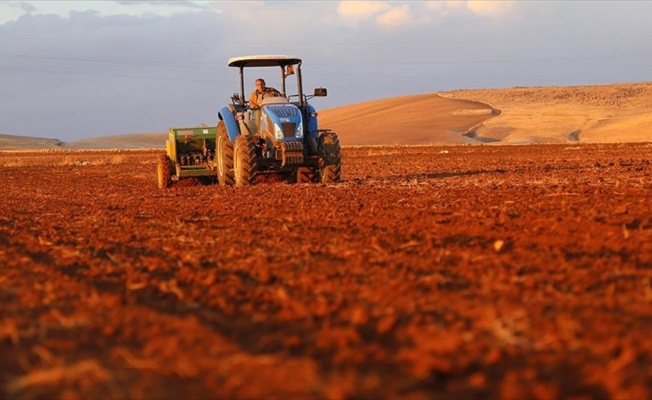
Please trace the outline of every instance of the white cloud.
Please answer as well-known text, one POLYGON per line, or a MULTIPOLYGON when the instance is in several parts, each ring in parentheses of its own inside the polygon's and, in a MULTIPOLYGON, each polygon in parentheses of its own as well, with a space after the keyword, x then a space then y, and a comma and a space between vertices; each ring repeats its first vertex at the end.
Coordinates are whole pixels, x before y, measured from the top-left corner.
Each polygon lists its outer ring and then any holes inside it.
POLYGON ((167 17, 183 12, 201 9, 211 9, 205 2, 199 1, 103 1, 65 1, 50 0, 46 1, 12 1, 6 2, 0 1, 0 24, 16 20, 22 15, 41 15, 50 14, 62 17, 69 17, 71 12, 95 11, 101 16, 124 15, 138 16, 147 15, 153 15, 167 17))
POLYGON ((408 5, 402 5, 404 6, 396 7, 392 8, 376 18, 377 23, 382 26, 393 26, 393 27, 405 25, 409 23, 414 21, 414 17, 408 5))
POLYGON ((346 19, 351 20, 354 22, 358 22, 372 18, 377 15, 390 9, 391 7, 387 1, 352 1, 344 0, 346 1, 341 1, 337 8, 338 15, 346 19))
POLYGON ((465 9, 466 7, 466 3, 468 3, 464 0, 449 0, 444 2, 447 9, 456 10, 465 9))
POLYGON ((26 14, 33 11, 34 7, 30 4, 22 2, 15 1, 1 2, 0 0, 0 24, 16 20, 22 15, 26 14))
POLYGON ((466 4, 468 8, 472 11, 477 14, 486 16, 491 17, 498 17, 506 14, 512 11, 515 5, 515 1, 507 1, 473 0, 469 0, 466 4))
POLYGON ((410 4, 403 3, 399 5, 398 2, 382 1, 358 1, 344 0, 339 3, 336 12, 340 19, 347 23, 355 25, 367 21, 374 21, 378 26, 389 27, 395 27, 404 26, 416 22, 415 15, 412 9, 416 3, 410 4))
POLYGON ((507 15, 515 9, 516 1, 508 0, 453 0, 441 1, 431 0, 423 3, 423 8, 428 12, 435 12, 439 17, 446 18, 464 13, 469 11, 478 16, 484 17, 495 18, 507 15))
POLYGON ((432 1, 425 1, 423 4, 424 8, 428 10, 434 10, 438 11, 443 9, 445 5, 443 1, 430 0, 432 1))

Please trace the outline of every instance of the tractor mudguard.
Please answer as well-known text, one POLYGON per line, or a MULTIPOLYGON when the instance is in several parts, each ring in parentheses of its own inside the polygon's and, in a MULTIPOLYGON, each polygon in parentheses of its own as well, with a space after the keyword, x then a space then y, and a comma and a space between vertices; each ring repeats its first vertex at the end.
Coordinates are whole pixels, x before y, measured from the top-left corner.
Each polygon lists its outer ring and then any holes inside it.
POLYGON ((318 122, 317 117, 313 117, 312 115, 316 114, 316 109, 311 105, 309 103, 308 108, 308 130, 312 135, 314 139, 317 139, 319 134, 318 129, 318 122))
POLYGON ((231 111, 227 105, 219 110, 219 119, 224 121, 227 131, 229 138, 231 142, 235 142, 236 138, 240 133, 239 126, 232 111, 231 111))

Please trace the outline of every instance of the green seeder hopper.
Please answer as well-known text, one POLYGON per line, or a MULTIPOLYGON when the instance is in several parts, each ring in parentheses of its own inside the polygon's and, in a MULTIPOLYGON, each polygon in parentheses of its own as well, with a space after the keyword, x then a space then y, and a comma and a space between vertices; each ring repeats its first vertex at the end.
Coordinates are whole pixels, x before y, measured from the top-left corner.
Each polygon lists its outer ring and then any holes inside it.
POLYGON ((212 179, 216 178, 215 148, 216 142, 216 127, 209 127, 203 124, 195 127, 173 127, 169 128, 166 144, 166 154, 161 154, 158 163, 158 186, 162 189, 169 187, 173 181, 177 181, 188 178, 208 177, 212 179))

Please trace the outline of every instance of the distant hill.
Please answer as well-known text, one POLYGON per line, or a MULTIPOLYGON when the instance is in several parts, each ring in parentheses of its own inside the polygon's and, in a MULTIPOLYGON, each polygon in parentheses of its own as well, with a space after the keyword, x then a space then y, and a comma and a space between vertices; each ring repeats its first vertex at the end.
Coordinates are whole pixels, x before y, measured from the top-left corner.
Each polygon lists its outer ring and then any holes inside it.
POLYGON ((94 138, 82 139, 64 143, 62 144, 62 148, 71 149, 148 149, 165 148, 165 141, 167 138, 167 133, 146 133, 142 134, 130 134, 106 136, 94 138))
POLYGON ((652 142, 652 82, 638 83, 564 87, 523 87, 504 89, 459 90, 443 93, 444 97, 485 102, 501 110, 500 116, 485 121, 474 130, 473 134, 480 138, 488 138, 502 144, 535 143, 562 143, 566 142, 593 143, 652 142))
POLYGON ((0 134, 0 150, 21 150, 44 149, 51 149, 60 148, 62 142, 57 139, 34 137, 0 134))
POLYGON ((482 102, 459 99, 449 99, 432 92, 432 94, 414 95, 377 100, 319 111, 319 128, 327 128, 337 132, 342 145, 376 145, 399 144, 404 145, 427 144, 468 144, 479 143, 479 141, 465 135, 474 126, 501 112, 482 102))
POLYGON ((82 150, 94 149, 98 150, 109 149, 164 149, 167 134, 161 133, 149 133, 145 134, 129 134, 106 136, 82 139, 69 142, 63 142, 58 139, 54 139, 35 137, 14 135, 0 134, 0 150, 52 150, 56 149, 63 150, 82 150))
MULTIPOLYGON (((588 143, 652 142, 652 82, 639 83, 564 87, 519 87, 504 89, 484 89, 462 90, 389 98, 349 105, 320 111, 320 128, 328 128, 337 132, 343 145, 432 144, 452 145, 467 144, 588 143)), ((166 133, 146 133, 88 138, 65 143, 60 140, 0 134, 0 150, 39 149, 122 149, 165 148, 166 133)))

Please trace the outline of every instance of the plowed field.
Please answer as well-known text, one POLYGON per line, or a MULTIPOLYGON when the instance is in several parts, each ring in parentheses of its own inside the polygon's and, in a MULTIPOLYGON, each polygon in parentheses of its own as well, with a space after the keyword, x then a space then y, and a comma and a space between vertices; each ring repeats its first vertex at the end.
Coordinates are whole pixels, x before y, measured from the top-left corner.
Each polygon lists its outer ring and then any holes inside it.
POLYGON ((343 149, 343 182, 332 185, 289 184, 267 180, 251 187, 233 188, 182 181, 165 191, 156 189, 156 152, 62 152, 0 153, 0 398, 454 398, 652 398, 652 144, 624 145, 538 145, 514 147, 348 147, 343 149))

